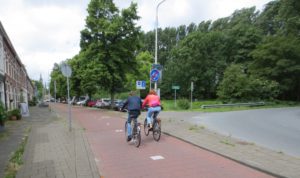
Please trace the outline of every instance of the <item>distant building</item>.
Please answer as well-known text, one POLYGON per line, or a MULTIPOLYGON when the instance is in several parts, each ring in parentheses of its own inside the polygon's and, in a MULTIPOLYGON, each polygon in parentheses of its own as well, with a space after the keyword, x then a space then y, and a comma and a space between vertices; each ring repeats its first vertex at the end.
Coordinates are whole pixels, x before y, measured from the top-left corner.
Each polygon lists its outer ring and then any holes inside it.
POLYGON ((5 105, 8 110, 15 109, 13 108, 18 108, 20 102, 24 102, 28 103, 28 101, 32 99, 34 90, 34 88, 29 78, 25 67, 22 63, 9 38, 1 22, 0 23, 0 99, 5 105))

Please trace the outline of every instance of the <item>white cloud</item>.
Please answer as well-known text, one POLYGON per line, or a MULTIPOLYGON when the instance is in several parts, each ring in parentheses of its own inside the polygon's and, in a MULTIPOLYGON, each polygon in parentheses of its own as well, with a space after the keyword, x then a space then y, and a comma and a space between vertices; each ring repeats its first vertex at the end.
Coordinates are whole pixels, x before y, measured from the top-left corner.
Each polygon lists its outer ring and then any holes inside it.
MULTIPOLYGON (((0 19, 21 60, 26 67, 29 77, 33 79, 39 79, 40 73, 46 81, 55 61, 59 62, 68 58, 71 58, 79 52, 80 31, 84 28, 87 13, 86 11, 89 0, 51 0, 46 1, 42 0, 0 0, 0 19)), ((218 18, 228 16, 235 10, 256 5, 259 9, 270 0, 200 0, 166 0, 159 8, 159 27, 176 27, 183 24, 187 25, 193 22, 197 24, 204 20, 215 20, 218 18)), ((156 6, 160 0, 134 0, 138 5, 138 13, 141 18, 138 23, 145 32, 155 28, 155 16, 156 6)), ((130 5, 131 0, 114 0, 118 7, 125 8, 130 5)))

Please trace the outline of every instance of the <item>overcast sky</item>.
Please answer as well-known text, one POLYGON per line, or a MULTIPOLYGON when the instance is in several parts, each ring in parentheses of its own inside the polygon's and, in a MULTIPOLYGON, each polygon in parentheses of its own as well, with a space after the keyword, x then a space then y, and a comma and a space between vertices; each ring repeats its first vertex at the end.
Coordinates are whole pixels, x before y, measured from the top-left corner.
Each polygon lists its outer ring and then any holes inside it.
MULTIPOLYGON (((25 66, 28 74, 31 79, 38 80, 41 73, 44 81, 48 81, 54 62, 58 63, 68 58, 71 58, 79 52, 80 31, 84 28, 87 13, 86 11, 89 0, 0 0, 0 19, 10 39, 22 62, 25 66)), ((189 25, 192 21, 197 24, 202 21, 213 20, 231 15, 237 9, 255 6, 261 10, 265 4, 272 0, 167 0, 159 7, 159 27, 176 27, 183 24, 189 25)), ((138 5, 138 13, 141 18, 138 23, 145 32, 155 28, 155 11, 157 3, 161 0, 134 0, 138 5)), ((115 0, 116 5, 120 8, 127 8, 132 0, 115 0)))

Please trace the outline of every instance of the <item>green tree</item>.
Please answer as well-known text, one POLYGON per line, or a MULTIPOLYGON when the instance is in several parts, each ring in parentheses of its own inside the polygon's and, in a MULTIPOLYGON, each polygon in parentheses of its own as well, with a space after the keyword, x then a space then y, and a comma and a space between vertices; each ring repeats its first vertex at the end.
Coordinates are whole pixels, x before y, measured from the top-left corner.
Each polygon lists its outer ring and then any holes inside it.
POLYGON ((150 53, 149 51, 139 53, 136 57, 137 65, 137 70, 132 70, 128 71, 127 76, 127 82, 125 86, 125 88, 129 89, 130 90, 134 90, 136 86, 135 83, 138 80, 142 80, 146 81, 146 83, 147 89, 149 85, 150 87, 149 78, 149 74, 152 62, 153 62, 153 57, 150 53))
POLYGON ((266 38, 264 42, 260 45, 252 53, 254 60, 249 68, 251 72, 268 79, 276 81, 280 84, 280 98, 287 100, 300 100, 300 44, 300 39, 298 39, 293 36, 271 36, 266 38))
POLYGON ((189 96, 190 86, 191 81, 193 81, 195 85, 195 96, 203 98, 212 98, 216 96, 216 87, 221 77, 223 71, 225 67, 224 50, 225 38, 222 33, 218 32, 203 33, 199 31, 196 31, 187 36, 184 40, 181 41, 177 47, 173 49, 171 58, 168 62, 164 69, 164 74, 162 86, 162 94, 165 95, 171 96, 172 92, 171 87, 174 84, 181 86, 179 93, 183 96, 189 96))
POLYGON ((43 95, 44 86, 42 82, 43 81, 33 80, 32 81, 33 85, 36 87, 37 91, 37 97, 40 101, 42 99, 43 95))
POLYGON ((56 95, 56 99, 61 98, 67 98, 67 82, 66 77, 64 77, 61 71, 60 66, 59 64, 55 63, 52 70, 51 74, 50 89, 51 95, 54 96, 56 95), (56 89, 55 91, 55 87, 56 85, 56 89), (56 90, 56 94, 55 92, 56 90))
POLYGON ((226 101, 234 100, 243 101, 255 100, 264 99, 271 99, 275 98, 278 94, 278 83, 274 81, 270 81, 262 78, 259 78, 254 75, 247 74, 245 70, 245 66, 238 64, 232 64, 225 70, 224 77, 222 81, 218 87, 217 93, 218 97, 226 101))
MULTIPOLYGON (((114 94, 122 87, 126 77, 126 71, 136 68, 135 54, 140 45, 139 42, 140 28, 136 26, 136 22, 139 18, 137 15, 137 5, 133 2, 128 9, 123 9, 120 13, 112 0, 91 0, 88 6, 88 15, 86 19, 86 28, 81 31, 81 40, 80 44, 81 48, 81 53, 83 53, 83 60, 86 61, 86 70, 82 70, 82 79, 84 87, 91 87, 95 86, 109 91, 113 100, 114 98, 114 94)), ((95 90, 90 90, 90 92, 95 92, 95 90)))

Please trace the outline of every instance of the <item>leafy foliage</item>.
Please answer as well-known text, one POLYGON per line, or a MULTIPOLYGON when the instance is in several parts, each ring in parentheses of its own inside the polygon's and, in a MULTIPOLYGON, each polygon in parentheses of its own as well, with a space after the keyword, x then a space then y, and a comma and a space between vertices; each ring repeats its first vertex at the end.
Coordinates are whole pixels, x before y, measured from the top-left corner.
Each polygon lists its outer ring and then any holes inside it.
POLYGON ((225 70, 224 77, 221 83, 218 88, 218 92, 217 93, 220 98, 226 101, 235 100, 241 101, 245 101, 263 99, 272 99, 278 95, 278 83, 274 81, 271 81, 260 78, 256 78, 254 75, 250 75, 245 72, 245 68, 241 65, 233 64, 225 70))
POLYGON ((189 101, 186 99, 182 99, 178 100, 178 106, 180 109, 184 109, 185 110, 189 109, 190 105, 189 101))
MULTIPOLYGON (((179 85, 181 89, 177 91, 178 97, 189 97, 191 90, 190 85, 193 80, 194 86, 193 97, 199 99, 213 99, 218 97, 224 100, 247 100, 278 99, 300 101, 300 11, 300 2, 296 0, 274 0, 265 5, 264 9, 260 12, 254 7, 246 8, 234 11, 230 16, 211 21, 203 21, 198 24, 193 23, 176 27, 169 27, 162 29, 158 29, 158 63, 163 66, 163 76, 158 86, 161 90, 161 98, 173 98, 172 85, 179 85)), ((155 50, 155 30, 140 33, 140 28, 136 26, 136 22, 139 18, 137 14, 137 6, 133 2, 127 9, 119 10, 114 4, 112 0, 91 0, 87 10, 86 26, 81 32, 80 53, 66 61, 71 65, 73 72, 71 79, 71 94, 78 96, 87 94, 96 96, 100 93, 110 93, 112 99, 116 93, 120 93, 135 89, 135 80, 146 80, 149 87, 149 72, 155 50)), ((61 97, 66 95, 66 80, 55 65, 51 77, 51 86, 54 79, 57 83, 57 96, 61 97)))
POLYGON ((7 113, 2 102, 0 100, 0 121, 1 125, 4 124, 4 123, 7 119, 7 113))
POLYGON ((138 20, 137 11, 137 4, 132 3, 129 8, 122 10, 120 14, 119 11, 111 0, 92 0, 88 7, 88 16, 86 20, 86 28, 81 31, 81 60, 84 61, 84 65, 81 69, 81 75, 82 79, 81 84, 83 91, 92 94, 96 88, 101 88, 111 92, 111 98, 113 99, 115 93, 123 86, 126 76, 127 70, 134 69, 137 64, 135 60, 135 52, 139 45, 139 40, 140 28, 135 26, 135 21, 138 20))

